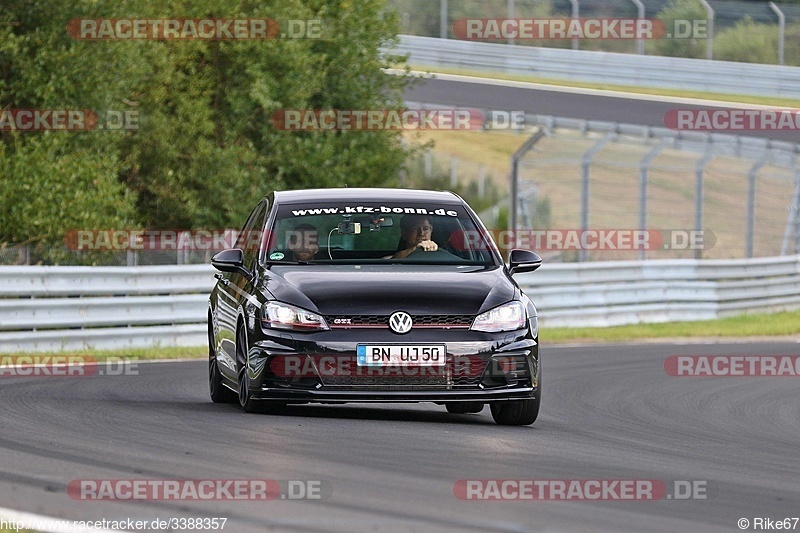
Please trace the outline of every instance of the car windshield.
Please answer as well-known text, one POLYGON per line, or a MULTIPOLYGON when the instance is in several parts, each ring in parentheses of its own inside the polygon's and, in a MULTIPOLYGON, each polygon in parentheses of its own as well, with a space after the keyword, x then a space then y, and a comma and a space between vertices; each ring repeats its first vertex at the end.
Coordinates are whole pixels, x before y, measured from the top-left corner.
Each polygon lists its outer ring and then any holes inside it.
POLYGON ((291 204, 279 206, 278 213, 270 231, 270 237, 263 259, 271 263, 387 263, 391 262, 472 265, 494 265, 497 251, 489 237, 481 231, 463 205, 404 202, 352 202, 338 203, 291 204))

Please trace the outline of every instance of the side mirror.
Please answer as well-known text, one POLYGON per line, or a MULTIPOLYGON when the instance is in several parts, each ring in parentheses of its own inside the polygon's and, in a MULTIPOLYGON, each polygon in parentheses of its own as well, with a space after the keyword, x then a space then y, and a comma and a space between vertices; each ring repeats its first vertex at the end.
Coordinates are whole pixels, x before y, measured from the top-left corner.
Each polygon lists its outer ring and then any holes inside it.
POLYGON ((252 278, 252 274, 243 264, 244 259, 243 250, 236 248, 221 251, 212 256, 211 263, 218 270, 225 272, 238 273, 248 278, 252 278))
POLYGON ((542 258, 534 252, 520 249, 514 249, 510 251, 509 260, 509 271, 511 275, 519 273, 531 272, 539 268, 542 263, 542 258))

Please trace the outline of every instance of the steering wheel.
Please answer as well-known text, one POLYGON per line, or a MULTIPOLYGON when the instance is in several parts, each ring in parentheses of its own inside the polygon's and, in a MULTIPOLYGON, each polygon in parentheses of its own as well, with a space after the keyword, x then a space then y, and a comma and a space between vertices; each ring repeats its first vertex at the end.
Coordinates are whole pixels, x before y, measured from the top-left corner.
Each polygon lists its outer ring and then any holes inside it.
POLYGON ((425 251, 421 248, 416 248, 405 258, 411 258, 411 256, 416 256, 415 259, 431 259, 435 261, 449 261, 454 260, 463 261, 463 259, 442 248, 439 248, 434 251, 425 251))

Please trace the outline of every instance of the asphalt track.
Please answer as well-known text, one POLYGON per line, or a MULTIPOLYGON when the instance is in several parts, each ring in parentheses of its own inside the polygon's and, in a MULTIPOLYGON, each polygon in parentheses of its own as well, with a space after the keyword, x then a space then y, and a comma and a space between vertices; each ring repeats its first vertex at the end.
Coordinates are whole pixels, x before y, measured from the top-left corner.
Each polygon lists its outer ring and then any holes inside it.
MULTIPOLYGON (((671 109, 698 109, 741 107, 759 107, 728 104, 722 102, 697 105, 653 97, 637 98, 621 93, 611 96, 601 91, 573 92, 564 88, 545 89, 537 88, 535 84, 518 84, 528 86, 505 86, 496 81, 456 81, 448 79, 418 79, 405 93, 404 97, 407 101, 431 104, 506 111, 524 111, 528 113, 660 127, 665 127, 664 116, 671 109)), ((769 138, 777 140, 800 142, 800 131, 729 131, 724 133, 769 138)))
POLYGON ((670 377, 663 368, 665 357, 678 354, 799 355, 799 343, 543 347, 544 400, 539 420, 532 427, 502 427, 494 425, 487 407, 481 414, 454 415, 433 404, 296 406, 278 415, 247 415, 232 405, 215 405, 208 398, 205 361, 141 364, 137 375, 77 377, 0 377, 0 507, 76 520, 137 518, 227 517, 226 531, 738 531, 737 519, 758 517, 781 518, 800 516, 798 433, 800 426, 800 377, 670 377), (71 499, 65 490, 70 480, 88 479, 235 479, 322 480, 332 489, 328 498, 316 501, 84 501, 71 499), (643 479, 700 481, 707 485, 707 499, 643 501, 465 501, 454 497, 454 482, 466 479, 535 479, 643 479))

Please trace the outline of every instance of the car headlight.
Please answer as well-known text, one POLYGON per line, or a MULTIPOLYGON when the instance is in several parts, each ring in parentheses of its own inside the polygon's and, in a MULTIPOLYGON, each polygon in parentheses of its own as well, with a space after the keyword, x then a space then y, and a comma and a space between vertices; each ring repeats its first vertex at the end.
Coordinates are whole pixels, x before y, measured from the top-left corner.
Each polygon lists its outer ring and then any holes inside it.
POLYGON ((305 331, 328 330, 329 328, 324 318, 318 314, 281 302, 272 301, 264 304, 262 308, 262 324, 267 327, 299 331, 305 331))
POLYGON ((521 302, 517 301, 513 301, 506 304, 499 306, 477 316, 472 324, 471 329, 475 331, 492 332, 513 331, 525 327, 526 315, 525 309, 521 302))

